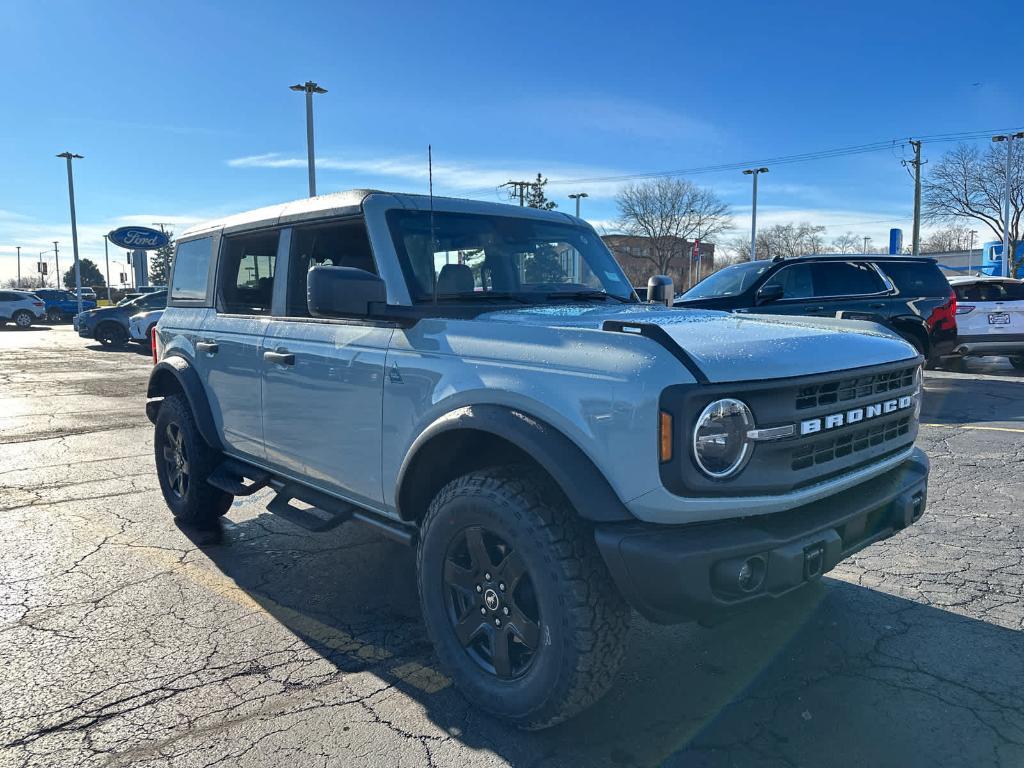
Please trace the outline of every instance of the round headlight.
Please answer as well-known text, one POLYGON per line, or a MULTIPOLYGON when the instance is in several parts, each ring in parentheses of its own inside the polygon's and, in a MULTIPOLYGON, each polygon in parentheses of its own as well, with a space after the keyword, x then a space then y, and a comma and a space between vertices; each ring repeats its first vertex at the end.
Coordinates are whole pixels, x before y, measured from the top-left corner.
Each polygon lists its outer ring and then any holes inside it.
POLYGON ((697 420, 693 435, 693 455, 700 469, 709 476, 717 479, 729 477, 741 469, 749 454, 750 444, 747 432, 755 427, 752 413, 746 404, 736 399, 724 398, 711 403, 702 412, 697 420))

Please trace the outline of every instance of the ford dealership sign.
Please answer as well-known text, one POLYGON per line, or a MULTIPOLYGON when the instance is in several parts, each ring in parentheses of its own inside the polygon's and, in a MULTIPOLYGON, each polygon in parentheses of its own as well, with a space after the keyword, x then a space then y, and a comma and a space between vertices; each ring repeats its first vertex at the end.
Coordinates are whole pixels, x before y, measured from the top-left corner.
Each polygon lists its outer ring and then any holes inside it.
POLYGON ((108 234, 108 238, 114 245, 128 249, 148 250, 161 248, 169 243, 168 235, 158 230, 146 227, 136 226, 126 226, 113 230, 108 234))

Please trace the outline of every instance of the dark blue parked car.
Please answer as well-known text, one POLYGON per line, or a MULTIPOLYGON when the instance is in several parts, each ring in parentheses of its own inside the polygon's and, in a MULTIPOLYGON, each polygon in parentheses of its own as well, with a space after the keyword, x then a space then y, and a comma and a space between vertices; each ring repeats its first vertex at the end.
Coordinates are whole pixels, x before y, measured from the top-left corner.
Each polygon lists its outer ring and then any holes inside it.
MULTIPOLYGON (((46 320, 51 323, 70 321, 78 311, 78 300, 74 293, 66 290, 41 288, 32 292, 45 303, 46 320)), ((96 308, 96 301, 83 299, 82 304, 83 311, 96 308)))
POLYGON ((115 306, 97 308, 85 311, 74 317, 74 327, 80 337, 97 339, 103 346, 123 346, 129 342, 129 318, 139 312, 166 308, 167 292, 163 291, 147 293, 129 301, 124 301, 115 306))

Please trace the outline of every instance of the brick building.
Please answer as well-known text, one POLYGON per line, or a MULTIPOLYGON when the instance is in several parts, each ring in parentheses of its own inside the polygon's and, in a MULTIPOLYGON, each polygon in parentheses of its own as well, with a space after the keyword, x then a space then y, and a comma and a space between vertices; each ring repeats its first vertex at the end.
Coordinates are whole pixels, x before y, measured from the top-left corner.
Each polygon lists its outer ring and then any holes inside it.
MULTIPOLYGON (((634 286, 646 286, 648 278, 657 271, 655 265, 650 259, 652 252, 651 238, 622 235, 605 235, 601 237, 621 266, 634 286)), ((714 262, 715 244, 700 242, 699 251, 699 258, 692 258, 694 242, 683 238, 673 238, 675 255, 670 264, 668 275, 672 278, 677 292, 685 290, 708 275, 715 271, 714 262)))

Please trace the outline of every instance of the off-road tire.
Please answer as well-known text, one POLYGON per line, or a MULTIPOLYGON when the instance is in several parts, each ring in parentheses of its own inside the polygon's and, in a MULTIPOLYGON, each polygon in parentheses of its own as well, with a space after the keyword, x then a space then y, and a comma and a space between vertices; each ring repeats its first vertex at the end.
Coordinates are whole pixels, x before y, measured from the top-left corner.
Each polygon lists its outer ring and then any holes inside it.
POLYGON ((164 398, 160 406, 154 432, 154 455, 160 487, 166 503, 175 517, 183 522, 194 524, 209 523, 226 513, 232 504, 233 496, 207 483, 206 480, 223 459, 222 454, 208 445, 199 433, 190 406, 182 395, 171 395, 164 398), (183 487, 175 484, 174 477, 165 449, 174 450, 169 434, 173 432, 180 434, 187 462, 187 481, 183 487))
POLYGON ((582 711, 604 695, 613 682, 623 657, 631 610, 618 593, 596 547, 591 529, 577 517, 564 495, 543 474, 526 466, 504 466, 472 472, 448 483, 432 501, 423 521, 417 557, 420 598, 426 626, 440 661, 471 705, 527 730, 549 727, 582 711), (459 641, 451 619, 444 571, 451 541, 475 525, 493 531, 522 556, 539 605, 540 647, 530 667, 518 679, 502 679, 481 667, 459 641))
POLYGON ((19 310, 13 314, 12 318, 16 326, 20 329, 28 329, 33 323, 34 318, 31 312, 24 310, 19 310))

